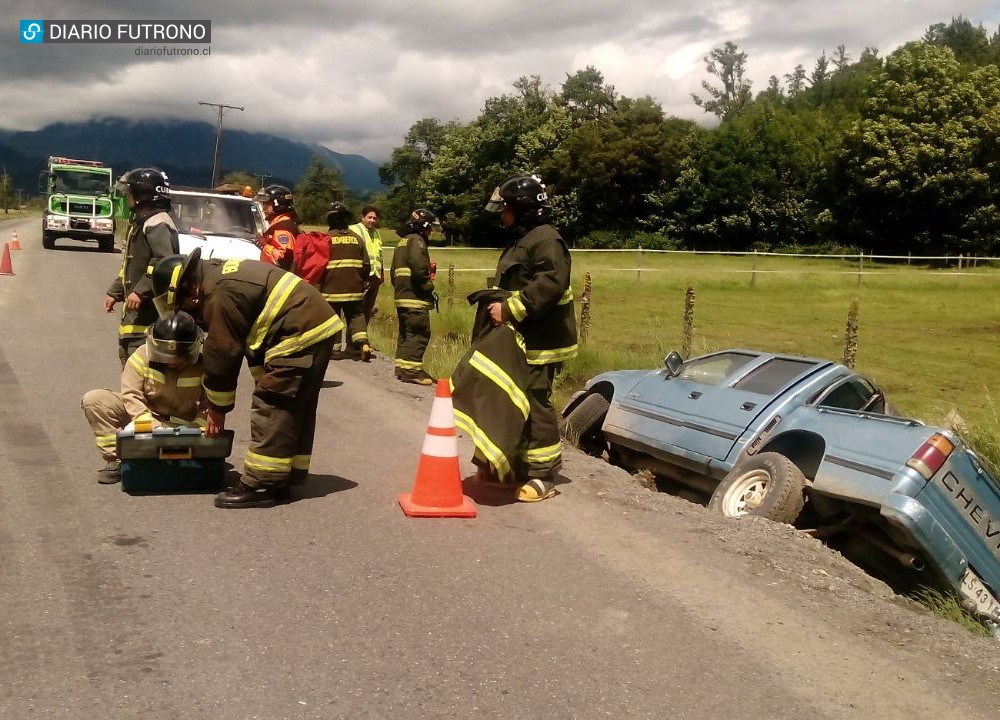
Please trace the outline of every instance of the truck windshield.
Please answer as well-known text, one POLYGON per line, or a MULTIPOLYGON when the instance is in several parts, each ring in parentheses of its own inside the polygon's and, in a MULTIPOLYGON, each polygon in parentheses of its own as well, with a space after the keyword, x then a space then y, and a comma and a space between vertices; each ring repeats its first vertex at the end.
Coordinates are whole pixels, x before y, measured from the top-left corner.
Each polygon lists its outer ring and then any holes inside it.
POLYGON ((110 192, 110 175, 101 174, 83 171, 63 170, 56 170, 54 174, 54 192, 59 193, 97 195, 104 195, 110 192))

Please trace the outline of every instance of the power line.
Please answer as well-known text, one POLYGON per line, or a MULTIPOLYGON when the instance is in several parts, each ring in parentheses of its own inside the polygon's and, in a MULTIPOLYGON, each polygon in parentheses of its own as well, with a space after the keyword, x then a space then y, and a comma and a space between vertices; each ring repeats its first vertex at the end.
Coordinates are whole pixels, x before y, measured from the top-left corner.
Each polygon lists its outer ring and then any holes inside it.
POLYGON ((213 171, 211 187, 217 187, 220 171, 220 149, 222 129, 222 117, 226 109, 235 109, 243 111, 245 107, 199 101, 197 104, 207 106, 216 107, 218 110, 217 132, 214 155, 213 171))

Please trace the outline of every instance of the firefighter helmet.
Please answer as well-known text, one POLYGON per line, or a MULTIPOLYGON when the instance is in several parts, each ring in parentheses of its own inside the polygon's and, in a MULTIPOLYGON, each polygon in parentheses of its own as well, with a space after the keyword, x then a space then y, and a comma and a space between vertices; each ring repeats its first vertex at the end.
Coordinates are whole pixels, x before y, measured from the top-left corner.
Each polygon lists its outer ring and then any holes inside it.
POLYGON ((155 266, 151 275, 151 280, 154 304, 161 319, 180 308, 180 302, 189 283, 199 277, 201 254, 201 248, 197 247, 187 256, 177 254, 164 257, 155 266))
POLYGON ((168 175, 156 167, 138 167, 121 176, 117 182, 115 188, 117 194, 122 197, 127 198, 131 195, 135 207, 169 207, 170 193, 168 175))
POLYGON ((273 184, 265 187, 258 191, 254 197, 258 201, 265 207, 277 212, 288 212, 294 210, 293 195, 290 189, 281 185, 273 184))
POLYGON ((410 232, 424 233, 436 229, 440 229, 440 221, 434 213, 424 208, 417 208, 411 212, 407 222, 407 227, 410 232))
POLYGON ((330 204, 326 216, 329 229, 348 229, 352 215, 348 207, 343 203, 339 201, 335 201, 330 204))
POLYGON ((551 214, 552 210, 546 188, 540 177, 536 175, 521 175, 510 178, 495 188, 485 208, 489 212, 500 212, 506 208, 511 210, 519 223, 525 220, 538 222, 546 220, 551 214))
POLYGON ((173 364, 181 363, 188 364, 196 362, 201 352, 202 342, 202 332, 191 315, 181 310, 161 317, 147 331, 146 346, 149 361, 173 364))

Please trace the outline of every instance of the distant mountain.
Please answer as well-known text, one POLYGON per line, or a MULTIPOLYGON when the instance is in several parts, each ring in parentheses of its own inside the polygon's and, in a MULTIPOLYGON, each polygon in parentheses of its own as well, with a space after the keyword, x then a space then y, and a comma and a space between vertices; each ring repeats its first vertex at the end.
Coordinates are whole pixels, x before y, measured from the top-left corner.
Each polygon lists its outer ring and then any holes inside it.
MULTIPOLYGON (((0 160, 13 177, 14 186, 25 189, 29 195, 37 192, 39 173, 45 169, 50 155, 99 160, 111 166, 116 174, 141 165, 153 165, 165 170, 173 183, 181 185, 208 186, 211 180, 216 134, 215 126, 209 123, 178 121, 129 121, 117 117, 83 123, 69 124, 57 123, 34 132, 0 131, 0 160)), ((375 163, 362 156, 337 153, 325 147, 288 140, 274 135, 224 129, 221 146, 222 175, 237 170, 271 175, 266 182, 278 182, 293 185, 299 181, 313 156, 318 155, 328 164, 340 169, 346 185, 354 194, 363 195, 382 189, 375 163)))

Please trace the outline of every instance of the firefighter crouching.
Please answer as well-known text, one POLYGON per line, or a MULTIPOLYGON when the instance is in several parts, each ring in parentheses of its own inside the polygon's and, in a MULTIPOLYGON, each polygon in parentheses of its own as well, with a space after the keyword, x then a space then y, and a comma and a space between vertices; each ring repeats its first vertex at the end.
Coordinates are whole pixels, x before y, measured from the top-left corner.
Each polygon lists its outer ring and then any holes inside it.
POLYGON ((256 383, 251 404, 250 443, 245 459, 243 477, 232 487, 216 496, 215 503, 219 508, 272 507, 291 483, 306 480, 310 464, 319 394, 336 335, 344 326, 317 290, 297 276, 267 264, 249 260, 201 260, 198 247, 188 257, 177 255, 162 259, 153 272, 154 303, 161 314, 180 309, 189 312, 207 333, 203 349, 204 385, 207 408, 206 436, 218 436, 225 427, 225 416, 235 404, 238 377, 244 354, 256 383))
MULTIPOLYGON (((520 460, 526 479, 518 488, 518 500, 528 502, 543 500, 555 494, 554 478, 561 465, 561 449, 557 414, 552 405, 552 383, 562 364, 577 354, 577 334, 571 285, 571 258, 566 244, 551 223, 552 210, 545 187, 537 176, 514 176, 496 188, 485 209, 499 213, 508 241, 498 262, 495 285, 511 294, 505 301, 491 303, 488 308, 494 326, 509 322, 523 336, 528 369, 527 393, 529 412, 524 428, 524 444, 520 460)), ((478 462, 477 478, 488 479, 492 471, 485 464, 478 462)))
POLYGON ((430 339, 431 333, 429 312, 436 304, 427 241, 435 227, 439 226, 439 221, 433 213, 425 209, 416 209, 410 215, 408 221, 399 231, 400 240, 394 251, 391 269, 391 276, 398 319, 398 338, 395 359, 395 375, 400 381, 423 385, 432 385, 436 380, 423 369, 423 357, 430 339))
POLYGON ((264 234, 260 260, 287 270, 292 269, 294 242, 300 231, 297 216, 294 208, 292 192, 287 187, 279 185, 269 185, 258 191, 254 198, 263 206, 265 218, 268 222, 268 227, 264 234))
POLYGON ((201 410, 202 388, 202 370, 201 357, 202 335, 193 318, 186 313, 180 312, 157 320, 148 330, 145 342, 129 357, 121 376, 120 392, 107 389, 92 390, 85 394, 81 403, 85 416, 94 433, 96 444, 107 467, 99 472, 98 482, 108 484, 120 481, 119 460, 116 447, 117 433, 131 422, 149 421, 153 427, 203 426, 205 422, 201 410))
POLYGON ((118 274, 105 294, 104 311, 111 313, 116 303, 123 302, 122 313, 118 332, 119 356, 123 369, 129 357, 146 342, 146 330, 158 317, 152 302, 152 292, 149 274, 160 259, 179 252, 178 232, 170 213, 169 182, 165 172, 153 167, 141 167, 129 171, 118 180, 114 191, 121 197, 126 198, 131 214, 122 253, 122 264, 118 274))
POLYGON ((325 274, 320 286, 320 291, 337 316, 342 313, 347 326, 351 354, 367 362, 372 358, 364 307, 365 294, 370 276, 371 266, 364 240, 348 229, 351 217, 350 210, 342 202, 336 201, 329 206, 327 218, 331 246, 325 274))

